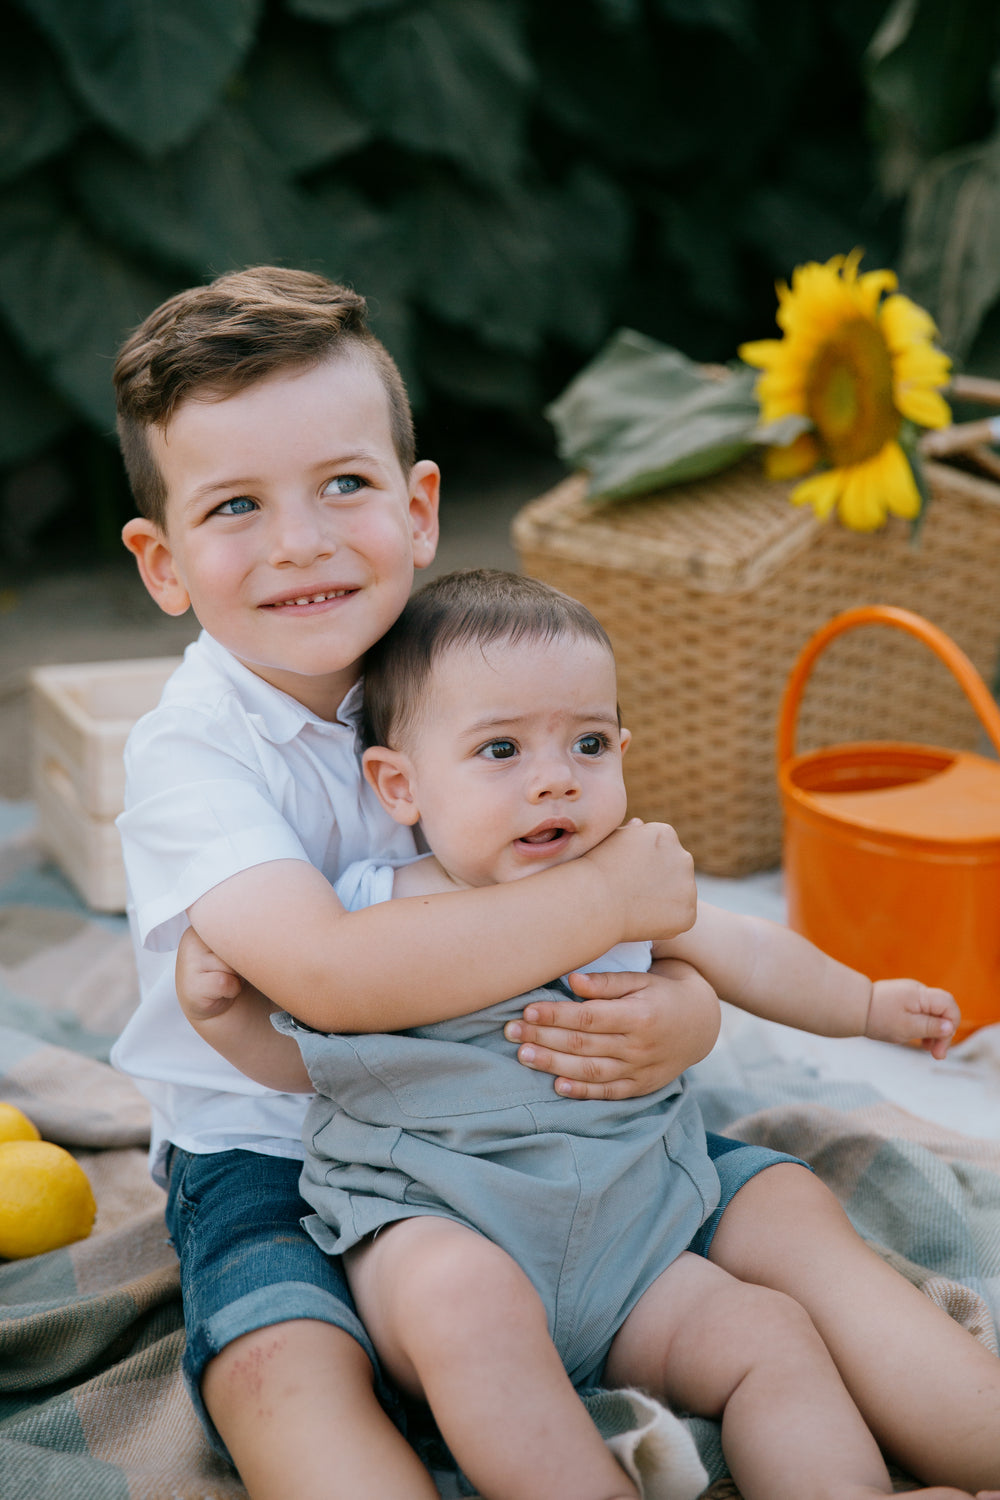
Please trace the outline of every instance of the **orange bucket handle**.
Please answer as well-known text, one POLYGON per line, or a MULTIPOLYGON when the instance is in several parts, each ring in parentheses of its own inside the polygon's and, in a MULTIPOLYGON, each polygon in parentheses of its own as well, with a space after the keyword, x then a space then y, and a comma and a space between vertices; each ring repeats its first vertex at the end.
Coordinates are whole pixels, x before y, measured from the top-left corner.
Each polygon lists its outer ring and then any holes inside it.
POLYGON ((1000 710, 983 680, 966 654, 940 629, 918 614, 895 606, 871 605, 849 609, 835 616, 816 632, 799 655, 787 682, 780 711, 777 741, 777 757, 779 769, 794 755, 799 707, 807 680, 820 653, 836 637, 855 627, 870 624, 884 624, 898 628, 924 642, 953 673, 965 693, 995 748, 1000 754, 1000 710))

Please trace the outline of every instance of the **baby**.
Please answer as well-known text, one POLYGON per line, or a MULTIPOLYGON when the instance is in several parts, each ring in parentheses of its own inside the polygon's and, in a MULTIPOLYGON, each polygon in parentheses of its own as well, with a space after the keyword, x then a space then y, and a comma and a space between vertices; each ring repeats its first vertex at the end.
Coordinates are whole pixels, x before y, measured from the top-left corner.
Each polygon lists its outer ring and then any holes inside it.
MULTIPOLYGON (((427 1399, 460 1465, 484 1495, 513 1500, 551 1492, 603 1500, 635 1493, 575 1404, 572 1385, 639 1385, 688 1412, 720 1418, 726 1459, 746 1500, 885 1495, 892 1490, 880 1453, 814 1327, 790 1298, 738 1281, 706 1259, 721 1195, 700 1115, 682 1079, 643 1099, 607 1103, 558 1099, 547 1081, 521 1069, 503 1029, 522 1015, 526 996, 406 1033, 329 1037, 278 1016, 279 1037, 252 1023, 263 1011, 250 992, 215 1021, 211 1042, 263 1083, 317 1091, 306 1120, 303 1194, 317 1212, 307 1225, 322 1248, 343 1255, 360 1313, 390 1374, 408 1392, 427 1399), (534 1317, 524 1317, 524 1276, 538 1292, 534 1317)), ((483 572, 449 576, 421 591, 366 660, 364 772, 386 810, 401 824, 419 825, 432 853, 395 864, 360 862, 338 880, 337 894, 349 910, 398 896, 422 897, 519 879, 584 854, 622 822, 626 803, 621 760, 630 736, 618 721, 614 659, 605 632, 584 607, 531 579, 483 572)), ((693 965, 728 1001, 815 1028, 903 1041, 922 1033, 926 1015, 958 1020, 952 997, 907 979, 871 983, 785 929, 701 905, 690 933, 613 950, 592 967, 637 970, 662 957, 693 965)), ((943 1499, 963 1492, 943 1488, 920 1492, 943 1499)))

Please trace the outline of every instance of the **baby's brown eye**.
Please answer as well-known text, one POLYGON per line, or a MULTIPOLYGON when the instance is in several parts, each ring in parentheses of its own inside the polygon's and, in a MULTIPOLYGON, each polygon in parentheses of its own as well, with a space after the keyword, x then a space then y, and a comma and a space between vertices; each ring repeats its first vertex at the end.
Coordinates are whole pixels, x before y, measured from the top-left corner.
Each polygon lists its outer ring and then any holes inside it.
POLYGON ((495 740, 483 747, 482 753, 488 758, 499 759, 510 759, 517 753, 516 745, 511 740, 495 740))

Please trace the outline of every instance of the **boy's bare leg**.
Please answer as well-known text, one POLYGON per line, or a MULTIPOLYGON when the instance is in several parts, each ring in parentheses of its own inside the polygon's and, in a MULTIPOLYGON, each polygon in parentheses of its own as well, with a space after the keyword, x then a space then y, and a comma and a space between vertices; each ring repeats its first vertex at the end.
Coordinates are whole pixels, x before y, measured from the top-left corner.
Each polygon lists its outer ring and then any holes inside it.
POLYGON ((835 1197, 816 1176, 793 1164, 778 1164, 756 1175, 736 1194, 721 1220, 710 1249, 710 1259, 740 1279, 787 1293, 806 1309, 823 1338, 852 1397, 886 1454, 925 1483, 953 1483, 974 1491, 1000 1487, 1000 1361, 871 1250, 856 1233, 835 1197))
POLYGON ((345 1267, 358 1309, 389 1375, 409 1394, 428 1400, 442 1434, 464 1472, 487 1500, 537 1500, 543 1496, 572 1496, 574 1500, 637 1500, 636 1491, 607 1448, 573 1388, 549 1335, 544 1308, 533 1286, 513 1260, 490 1241, 455 1221, 424 1216, 395 1223, 345 1256, 345 1267))
MULTIPOLYGON (((723 1451, 744 1500, 870 1500, 892 1493, 892 1485, 876 1443, 847 1392, 826 1349, 806 1313, 792 1298, 738 1281, 701 1258, 685 1253, 648 1289, 625 1322, 610 1350, 605 1377, 609 1385, 636 1385, 649 1389, 680 1409, 721 1420, 723 1451)), ((919 1492, 929 1500, 957 1500, 963 1492, 944 1488, 919 1492)))
POLYGON ((374 1394, 371 1363, 363 1349, 349 1334, 320 1320, 295 1320, 253 1331, 232 1342, 205 1368, 201 1394, 252 1500, 288 1500, 292 1496, 323 1500, 436 1500, 438 1491, 421 1462, 383 1410, 374 1394))

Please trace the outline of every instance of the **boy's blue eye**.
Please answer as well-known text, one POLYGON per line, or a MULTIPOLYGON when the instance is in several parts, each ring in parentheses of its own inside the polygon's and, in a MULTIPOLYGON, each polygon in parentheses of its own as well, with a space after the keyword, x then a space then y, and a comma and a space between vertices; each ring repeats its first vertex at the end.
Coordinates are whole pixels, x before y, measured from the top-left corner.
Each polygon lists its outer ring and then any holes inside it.
POLYGON ((364 485, 364 481, 359 475, 339 475, 330 481, 325 488, 324 493, 330 493, 346 495, 351 495, 359 492, 364 485))
POLYGON ((230 515, 245 515, 257 508, 255 501, 245 495, 225 501, 216 508, 216 513, 230 515))
POLYGON ((596 734, 587 734, 582 736, 577 740, 574 748, 580 753, 586 756, 598 756, 606 749, 608 742, 604 736, 596 734))
POLYGON ((506 739, 498 739, 490 742, 482 748, 481 753, 488 758, 500 760, 510 759, 517 754, 517 748, 513 741, 506 739))

